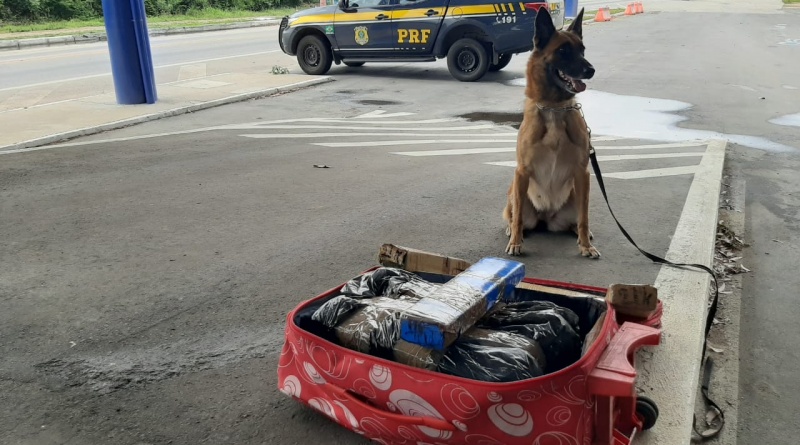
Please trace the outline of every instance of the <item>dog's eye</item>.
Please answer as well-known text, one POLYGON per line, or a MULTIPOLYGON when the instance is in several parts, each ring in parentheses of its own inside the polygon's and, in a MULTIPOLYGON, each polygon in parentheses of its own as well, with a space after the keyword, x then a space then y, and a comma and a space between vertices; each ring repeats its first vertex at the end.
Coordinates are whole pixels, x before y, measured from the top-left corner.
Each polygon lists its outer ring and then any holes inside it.
POLYGON ((566 46, 562 46, 564 47, 559 48, 559 55, 564 56, 568 55, 569 51, 569 48, 566 46))

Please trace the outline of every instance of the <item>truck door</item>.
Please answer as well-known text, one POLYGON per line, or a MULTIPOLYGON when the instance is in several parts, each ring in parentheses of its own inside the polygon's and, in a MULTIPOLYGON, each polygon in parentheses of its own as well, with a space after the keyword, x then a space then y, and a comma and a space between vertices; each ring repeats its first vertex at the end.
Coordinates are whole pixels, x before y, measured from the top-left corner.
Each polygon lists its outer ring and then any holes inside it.
POLYGON ((348 9, 337 9, 334 16, 334 30, 337 43, 342 54, 350 57, 379 55, 390 52, 394 49, 392 20, 391 16, 394 0, 350 0, 348 9))
POLYGON ((431 53, 447 9, 447 0, 399 0, 393 12, 394 44, 399 52, 418 54, 424 54, 431 53))

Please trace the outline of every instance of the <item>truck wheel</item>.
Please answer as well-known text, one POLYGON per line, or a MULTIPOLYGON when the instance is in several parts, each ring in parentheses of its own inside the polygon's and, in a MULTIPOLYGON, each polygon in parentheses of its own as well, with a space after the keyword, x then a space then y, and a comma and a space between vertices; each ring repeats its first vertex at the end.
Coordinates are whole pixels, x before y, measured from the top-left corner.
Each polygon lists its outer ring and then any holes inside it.
POLYGON ((499 59, 497 64, 490 64, 488 71, 493 72, 499 71, 506 67, 510 62, 512 55, 511 53, 507 53, 499 55, 499 59))
POLYGON ((483 77, 489 68, 489 57, 486 48, 479 42, 471 38, 462 38, 454 43, 449 49, 447 55, 448 68, 452 76, 460 81, 467 82, 471 82, 476 81, 483 77))
POLYGON ((333 60, 330 46, 318 36, 314 35, 310 35, 301 39, 297 48, 297 60, 302 70, 309 75, 320 75, 324 74, 330 69, 333 60))
POLYGON ((343 61, 344 64, 349 67, 360 67, 364 65, 366 63, 364 62, 351 62, 343 61))

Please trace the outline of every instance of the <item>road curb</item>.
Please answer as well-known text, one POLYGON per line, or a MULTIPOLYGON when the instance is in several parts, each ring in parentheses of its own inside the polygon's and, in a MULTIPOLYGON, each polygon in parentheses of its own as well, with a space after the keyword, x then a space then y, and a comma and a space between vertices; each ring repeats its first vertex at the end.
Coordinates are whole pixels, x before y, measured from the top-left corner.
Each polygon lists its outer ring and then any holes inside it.
MULTIPOLYGON (((637 435, 640 445, 685 445, 691 443, 695 405, 698 392, 702 350, 711 279, 707 273, 701 270, 662 265, 654 284, 663 303, 662 340, 660 346, 643 348, 637 354, 637 367, 639 371, 638 390, 655 401, 659 409, 659 419, 654 428, 637 435)), ((725 164, 727 140, 715 140, 710 142, 693 178, 685 204, 665 258, 673 262, 713 266, 723 169, 725 164)))
MULTIPOLYGON (((0 40, 0 51, 7 50, 19 50, 33 47, 62 45, 98 42, 107 40, 105 33, 73 35, 12 40, 0 40)), ((150 29, 149 36, 154 37, 169 35, 185 34, 257 27, 273 26, 280 23, 280 19, 267 19, 263 20, 256 20, 218 25, 208 25, 193 27, 180 27, 157 29, 150 29)))
POLYGON ((46 149, 45 145, 61 142, 80 137, 131 126, 147 122, 197 111, 242 101, 260 98, 302 89, 334 81, 333 77, 327 76, 295 83, 237 95, 201 103, 172 109, 95 126, 88 127, 29 140, 0 147, 0 155, 26 152, 46 149))

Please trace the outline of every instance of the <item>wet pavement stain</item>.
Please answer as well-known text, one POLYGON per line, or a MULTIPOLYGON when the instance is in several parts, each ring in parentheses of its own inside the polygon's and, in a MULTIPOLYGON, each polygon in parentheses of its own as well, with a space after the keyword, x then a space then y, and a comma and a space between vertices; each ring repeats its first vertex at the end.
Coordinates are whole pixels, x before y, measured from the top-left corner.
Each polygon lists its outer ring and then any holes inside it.
POLYGON ((457 116, 457 117, 466 119, 470 121, 489 121, 499 125, 504 125, 511 126, 516 129, 519 129, 522 121, 523 113, 495 112, 473 112, 457 116))

